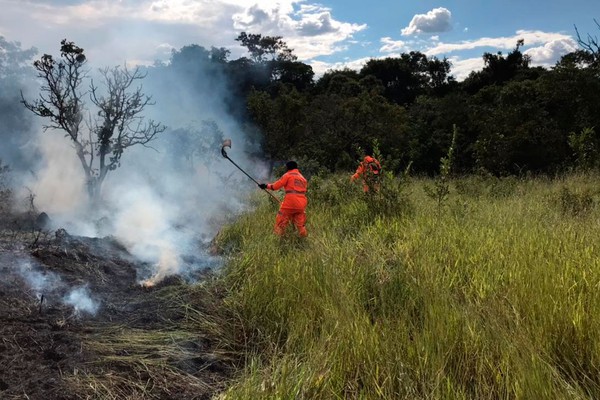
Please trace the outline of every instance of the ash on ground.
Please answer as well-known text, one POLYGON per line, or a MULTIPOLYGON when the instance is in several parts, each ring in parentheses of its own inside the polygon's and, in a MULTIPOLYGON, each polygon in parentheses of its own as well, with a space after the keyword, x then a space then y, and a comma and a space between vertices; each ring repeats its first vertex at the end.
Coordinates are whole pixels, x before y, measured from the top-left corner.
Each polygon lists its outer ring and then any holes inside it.
MULTIPOLYGON (((214 262, 206 260, 204 268, 188 269, 194 273, 167 277, 150 290, 139 285, 141 275, 150 267, 135 260, 120 243, 110 237, 92 238, 71 236, 64 230, 44 233, 40 231, 20 232, 4 230, 0 232, 0 359, 0 399, 62 399, 101 398, 208 399, 224 388, 236 368, 236 361, 228 351, 219 347, 220 339, 189 318, 190 307, 199 315, 210 314, 222 298, 218 293, 203 293, 189 283, 206 282, 214 277, 214 262)), ((186 263, 203 265, 204 259, 190 256, 184 259, 186 263)))

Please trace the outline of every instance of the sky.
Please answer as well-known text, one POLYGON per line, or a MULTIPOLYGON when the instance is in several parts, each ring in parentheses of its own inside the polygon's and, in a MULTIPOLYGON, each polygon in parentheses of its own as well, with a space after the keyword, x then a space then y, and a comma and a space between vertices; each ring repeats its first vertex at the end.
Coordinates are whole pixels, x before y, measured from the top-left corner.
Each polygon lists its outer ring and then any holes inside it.
POLYGON ((235 39, 242 31, 282 37, 301 61, 311 65, 318 76, 330 69, 350 68, 359 69, 368 59, 393 57, 405 52, 418 51, 439 59, 448 58, 452 63, 452 74, 459 80, 464 79, 469 72, 483 68, 482 54, 487 52, 508 54, 520 39, 525 39, 522 51, 531 56, 532 64, 550 67, 563 55, 579 48, 575 25, 583 36, 600 36, 600 30, 593 19, 600 21, 600 0, 452 0, 405 0, 387 1, 325 0, 317 2, 310 0, 0 0, 0 33, 6 40, 20 42, 23 49, 34 47, 41 53, 57 54, 61 39, 66 38, 84 48, 90 62, 100 66, 119 65, 152 64, 157 60, 167 61, 172 51, 193 43, 206 47, 224 47, 230 50, 232 60, 245 54, 235 39))

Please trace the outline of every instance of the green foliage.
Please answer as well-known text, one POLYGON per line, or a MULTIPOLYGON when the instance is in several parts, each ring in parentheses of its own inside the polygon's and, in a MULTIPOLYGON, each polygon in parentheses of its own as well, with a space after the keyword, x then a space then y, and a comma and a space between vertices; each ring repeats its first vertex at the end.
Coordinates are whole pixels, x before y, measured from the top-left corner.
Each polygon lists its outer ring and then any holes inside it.
POLYGON ((187 89, 193 92, 211 93, 223 89, 214 83, 224 76, 233 93, 226 101, 231 113, 240 118, 247 134, 259 132, 261 148, 270 159, 277 161, 294 157, 317 161, 328 171, 346 171, 352 165, 353 143, 365 147, 375 139, 379 140, 387 169, 399 173, 410 161, 414 171, 430 176, 439 172, 439 159, 445 157, 452 138, 453 124, 458 128, 453 165, 454 173, 467 174, 484 170, 496 176, 519 175, 533 173, 556 174, 574 166, 573 149, 569 147, 569 133, 600 126, 600 83, 595 55, 597 48, 591 37, 581 43, 584 49, 565 55, 554 68, 532 67, 528 56, 521 51, 525 43, 519 40, 508 54, 484 54, 484 69, 474 72, 464 81, 457 83, 450 74, 450 62, 429 57, 416 51, 380 60, 371 60, 359 71, 346 69, 328 71, 315 81, 312 67, 296 60, 282 37, 243 33, 237 39, 248 50, 249 56, 230 61, 225 49, 207 49, 197 45, 187 46, 173 54, 171 65, 157 66, 157 71, 168 74, 181 74, 190 85, 187 89), (216 79, 197 79, 205 73, 216 79))
POLYGON ((594 128, 583 128, 580 133, 571 132, 569 135, 568 140, 569 145, 573 151, 577 167, 583 170, 588 170, 600 167, 600 135, 597 135, 594 128))
POLYGON ((212 120, 203 120, 198 126, 192 125, 170 131, 167 137, 169 148, 175 159, 184 170, 193 171, 196 164, 200 162, 210 171, 215 164, 216 160, 221 158, 220 148, 223 142, 223 133, 216 122, 212 120))
POLYGON ((562 213, 568 216, 581 216, 589 214, 594 208, 596 204, 592 192, 589 190, 580 191, 580 192, 570 190, 569 188, 565 186, 560 189, 557 203, 562 213))
POLYGON ((516 81, 507 83, 503 87, 492 86, 482 89, 474 98, 475 124, 480 133, 474 145, 475 155, 477 166, 497 175, 520 174, 526 171, 537 171, 545 169, 559 168, 561 162, 568 156, 565 134, 561 132, 555 121, 551 118, 542 94, 542 89, 537 82, 529 80, 524 82, 516 81))
POLYGON ((484 87, 488 86, 501 84, 515 78, 518 74, 528 70, 530 62, 530 57, 522 53, 520 49, 524 44, 524 39, 519 39, 514 49, 504 57, 500 51, 496 54, 488 53, 484 53, 483 58, 485 66, 481 71, 475 71, 470 73, 469 77, 465 80, 464 85, 466 90, 471 93, 475 93, 484 87))
POLYGON ((256 34, 241 32, 235 40, 240 42, 242 46, 247 48, 254 62, 258 63, 270 60, 289 61, 294 61, 298 58, 293 54, 293 50, 287 47, 287 44, 283 41, 281 36, 263 36, 260 34, 256 34))
POLYGON ((383 59, 372 59, 367 62, 360 72, 363 77, 372 76, 382 82, 384 90, 384 96, 393 103, 404 105, 410 105, 420 94, 442 94, 446 92, 449 86, 455 79, 449 75, 451 63, 447 60, 439 60, 434 57, 430 59, 424 54, 419 52, 402 53, 399 57, 390 57, 383 59))
POLYGON ((488 174, 481 174, 479 175, 472 175, 460 178, 453 181, 456 192, 462 196, 468 198, 478 199, 485 196, 494 199, 506 198, 515 194, 517 187, 520 182, 518 178, 512 176, 504 177, 498 177, 488 174))
POLYGON ((326 207, 341 207, 354 199, 353 193, 355 193, 356 186, 350 181, 349 176, 343 175, 338 175, 327 177, 318 175, 311 178, 310 183, 310 202, 319 204, 326 207))
POLYGON ((424 190, 429 197, 436 201, 438 214, 439 214, 450 193, 450 180, 452 172, 454 152, 455 152, 456 139, 458 132, 456 125, 454 125, 453 130, 452 141, 445 157, 440 158, 440 169, 439 174, 434 181, 433 187, 425 185, 424 190))
POLYGON ((406 189, 408 181, 406 177, 404 179, 395 177, 391 171, 384 171, 379 181, 379 191, 372 190, 364 194, 367 205, 368 215, 370 218, 383 217, 406 216, 411 215, 413 211, 413 206, 410 200, 406 189))

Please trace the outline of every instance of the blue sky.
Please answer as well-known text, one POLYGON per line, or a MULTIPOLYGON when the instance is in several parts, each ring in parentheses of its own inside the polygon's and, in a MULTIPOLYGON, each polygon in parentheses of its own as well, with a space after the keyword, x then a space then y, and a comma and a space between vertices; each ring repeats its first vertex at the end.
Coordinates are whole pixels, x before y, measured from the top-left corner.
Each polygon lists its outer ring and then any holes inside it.
POLYGON ((243 50, 234 39, 242 31, 282 36, 295 51, 301 61, 311 64, 318 75, 332 68, 360 68, 369 58, 392 57, 404 52, 419 51, 439 58, 448 57, 453 63, 452 73, 460 80, 471 71, 481 69, 483 52, 509 52, 520 38, 525 40, 524 52, 531 56, 534 65, 552 66, 562 55, 578 48, 574 25, 585 35, 600 36, 600 32, 593 19, 600 20, 600 0, 577 0, 431 1, 427 0, 391 1, 326 0, 320 2, 292 0, 0 0, 0 35, 11 41, 19 41, 24 48, 35 47, 42 53, 56 53, 61 39, 68 38, 85 49, 90 61, 99 65, 134 64, 151 64, 155 59, 167 60, 171 50, 194 43, 208 47, 213 46, 230 48, 233 59, 242 56, 243 50))

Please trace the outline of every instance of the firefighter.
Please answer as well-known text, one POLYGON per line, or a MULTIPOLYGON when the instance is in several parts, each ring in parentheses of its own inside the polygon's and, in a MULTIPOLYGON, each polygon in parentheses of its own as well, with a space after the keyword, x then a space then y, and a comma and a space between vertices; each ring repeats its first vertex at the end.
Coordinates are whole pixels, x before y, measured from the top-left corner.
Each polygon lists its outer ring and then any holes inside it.
POLYGON ((258 185, 261 189, 276 190, 285 189, 285 196, 277 215, 274 227, 274 232, 281 237, 285 232, 285 230, 290 221, 293 221, 301 237, 307 237, 305 208, 307 204, 307 199, 306 195, 307 189, 307 180, 302 176, 295 161, 287 161, 286 166, 287 171, 277 182, 266 184, 263 183, 258 185))
POLYGON ((371 189, 374 192, 378 192, 380 188, 381 166, 378 160, 373 157, 367 154, 359 165, 355 173, 351 177, 351 181, 355 181, 359 178, 362 178, 363 184, 363 189, 364 193, 368 193, 371 189))

